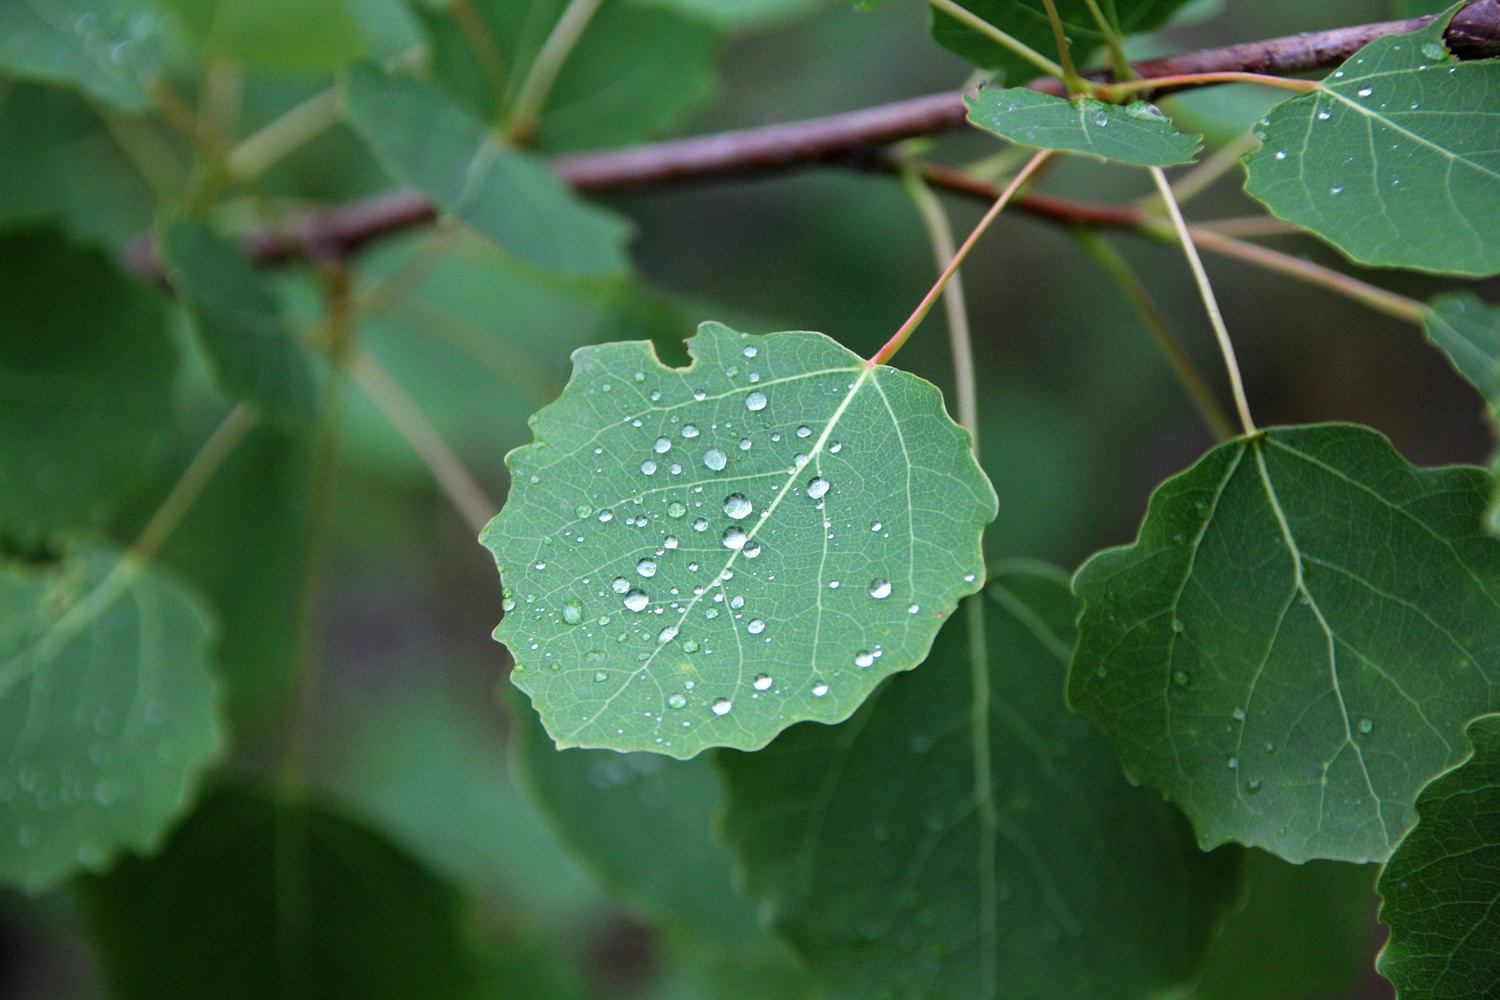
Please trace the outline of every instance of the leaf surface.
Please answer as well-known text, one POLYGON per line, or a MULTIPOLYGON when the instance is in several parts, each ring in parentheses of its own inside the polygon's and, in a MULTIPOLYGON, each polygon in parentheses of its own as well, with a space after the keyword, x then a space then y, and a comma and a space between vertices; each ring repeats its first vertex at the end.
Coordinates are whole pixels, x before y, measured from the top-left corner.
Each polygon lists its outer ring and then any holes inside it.
POLYGON ((1447 355, 1454 368, 1480 392, 1492 411, 1500 412, 1500 311, 1488 305, 1471 293, 1455 293, 1440 296, 1431 301, 1423 319, 1424 329, 1430 341, 1447 355))
POLYGON ((1246 190, 1279 218, 1312 231, 1359 263, 1479 276, 1500 273, 1500 59, 1459 62, 1448 53, 1442 37, 1449 18, 1444 15, 1413 34, 1382 37, 1368 44, 1323 81, 1319 89, 1273 107, 1258 130, 1262 145, 1245 157, 1246 190))
POLYGON ((970 124, 1017 144, 1086 155, 1097 159, 1141 166, 1164 166, 1192 162, 1201 144, 1201 136, 1182 133, 1155 106, 1143 101, 1121 106, 1086 97, 1070 100, 1019 87, 1001 89, 987 88, 966 99, 970 124))
POLYGON ((628 267, 623 247, 629 228, 620 218, 576 199, 537 157, 506 147, 457 102, 431 86, 360 63, 347 72, 342 89, 345 118, 397 178, 421 188, 439 206, 520 259, 565 273, 603 275, 623 273, 628 267))
MULTIPOLYGON (((1020 83, 1039 75, 1037 69, 985 35, 945 13, 932 12, 931 35, 940 44, 981 67, 999 69, 1007 82, 1020 83)), ((1055 44, 1044 3, 1040 0, 960 0, 961 6, 1044 55, 1056 58, 1055 44)), ((1167 22, 1189 0, 1117 0, 1099 5, 1107 13, 1113 11, 1116 30, 1125 35, 1148 31, 1167 22)), ((1057 0, 1057 7, 1075 56, 1081 61, 1104 41, 1084 0, 1057 0)))
POLYGON ((110 550, 83 548, 70 551, 63 561, 44 569, 11 564, 0 567, 0 841, 0 879, 33 890, 49 887, 81 869, 102 870, 121 850, 144 851, 154 847, 187 801, 203 768, 216 756, 221 742, 216 714, 217 687, 208 662, 212 628, 198 600, 161 572, 135 567, 110 550))
POLYGON ((1378 970, 1396 986, 1400 1000, 1478 1000, 1494 996, 1500 981, 1500 715, 1476 719, 1467 730, 1474 751, 1467 761, 1430 783, 1417 800, 1418 822, 1383 869, 1377 888, 1383 900, 1379 919, 1390 926, 1390 936, 1378 959, 1378 970))
POLYGON ((1101 724, 1132 778, 1155 786, 1184 808, 1206 848, 1231 840, 1265 848, 1295 863, 1314 858, 1383 861, 1414 820, 1413 803, 1422 784, 1464 755, 1463 725, 1496 703, 1500 669, 1500 542, 1481 531, 1492 484, 1481 470, 1461 467, 1425 470, 1408 465, 1377 432, 1344 424, 1279 428, 1221 445, 1155 491, 1136 543, 1094 555, 1078 572, 1074 586, 1085 602, 1069 686, 1071 703, 1101 724))
POLYGON ((174 14, 204 59, 229 61, 251 69, 287 73, 309 73, 339 69, 360 54, 365 43, 347 0, 154 0, 174 14))
POLYGON ((977 589, 982 573, 979 534, 997 510, 994 493, 931 383, 889 367, 874 367, 822 334, 799 332, 753 337, 707 322, 687 344, 695 362, 682 370, 663 367, 646 342, 616 343, 575 351, 573 378, 559 399, 533 417, 537 442, 508 455, 513 484, 505 506, 481 537, 494 554, 506 587, 505 616, 495 633, 517 661, 513 679, 531 698, 557 745, 655 751, 686 759, 708 746, 760 747, 793 721, 846 719, 884 676, 916 666, 960 597, 977 589))
POLYGON ((728 803, 723 826, 743 862, 746 885, 833 997, 937 1000, 1037 996, 1102 1000, 1155 996, 1191 979, 1221 914, 1235 898, 1238 852, 1199 853, 1184 819, 1155 793, 1126 783, 1109 746, 1088 721, 1068 712, 1063 697, 1064 671, 1077 605, 1061 572, 1029 564, 1007 567, 981 595, 965 603, 921 670, 895 677, 840 727, 798 726, 757 754, 723 754, 728 803))
POLYGON ((144 0, 10 0, 0 5, 0 74, 73 87, 102 102, 133 113, 149 110, 152 103, 145 86, 157 70, 160 18, 144 0))

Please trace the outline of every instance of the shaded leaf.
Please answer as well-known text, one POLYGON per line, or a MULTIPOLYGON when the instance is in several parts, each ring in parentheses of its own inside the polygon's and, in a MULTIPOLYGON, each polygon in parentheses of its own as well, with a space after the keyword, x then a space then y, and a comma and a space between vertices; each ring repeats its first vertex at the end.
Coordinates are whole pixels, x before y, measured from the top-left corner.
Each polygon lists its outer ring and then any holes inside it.
POLYGON ((317 391, 311 361, 282 318, 277 305, 241 249, 198 222, 178 221, 162 229, 160 249, 173 282, 195 320, 195 327, 218 381, 228 394, 256 405, 267 419, 284 427, 294 428, 310 424, 316 412, 317 391))
POLYGON ((1448 356, 1455 369, 1479 390, 1492 411, 1500 412, 1500 311, 1488 305, 1469 292, 1441 295, 1431 301, 1423 319, 1424 328, 1430 341, 1448 356))
POLYGON ((1500 227, 1495 224, 1500 181, 1500 59, 1458 62, 1446 50, 1442 35, 1449 19, 1444 15, 1413 34, 1382 37, 1370 43, 1331 74, 1316 91, 1290 99, 1274 107, 1259 127, 1260 147, 1245 157, 1246 190, 1279 218, 1312 231, 1359 263, 1480 276, 1500 272, 1500 227))
POLYGON ((1070 700, 1102 726, 1132 778, 1156 786, 1184 808, 1206 848, 1231 840, 1265 848, 1295 863, 1318 857, 1353 861, 1384 860, 1414 819, 1412 805, 1422 784, 1463 755, 1462 726, 1492 705, 1500 675, 1500 543, 1480 529, 1492 486, 1483 471, 1467 468, 1417 469, 1406 462, 1374 431, 1344 424, 1275 429, 1219 446, 1155 492, 1136 543, 1094 555, 1078 572, 1074 588, 1086 600, 1070 680, 1070 700))
POLYGON ((0 236, 0 303, 0 485, 0 540, 30 548, 39 545, 57 528, 96 522, 141 481, 172 425, 172 381, 178 364, 161 305, 153 291, 125 277, 103 252, 77 248, 51 231, 35 230, 0 236))
POLYGON ((667 8, 731 31, 763 29, 827 9, 830 5, 824 0, 638 0, 643 5, 667 8))
POLYGON ((362 52, 365 43, 347 0, 154 0, 164 8, 172 12, 205 60, 226 60, 251 69, 302 73, 333 70, 348 64, 362 52))
POLYGON ((1500 715, 1477 719, 1467 728, 1473 751, 1468 761, 1431 782, 1417 800, 1418 822, 1387 864, 1377 885, 1383 901, 1379 918, 1391 927, 1390 937, 1379 958, 1378 970, 1396 985, 1401 1000, 1473 1000, 1494 996, 1500 987, 1500 715))
MULTIPOLYGON (((946 14, 933 11, 931 23, 932 36, 940 44, 981 67, 999 69, 1007 82, 1020 83, 1038 76, 1037 69, 985 35, 946 14)), ((1040 0, 960 0, 961 6, 1030 47, 1050 57, 1056 55, 1053 36, 1044 3, 1040 0)), ((1103 10, 1116 12, 1115 27, 1122 36, 1147 31, 1166 23, 1189 0, 1116 0, 1100 5, 1103 10)), ((1057 0, 1057 8, 1076 58, 1081 61, 1093 50, 1103 44, 1103 38, 1084 0, 1057 0)))
POLYGON ((122 1000, 211 997, 227 1000, 308 997, 407 1000, 412 997, 477 998, 482 974, 479 952, 463 919, 462 899, 451 885, 432 875, 376 833, 311 803, 275 799, 259 791, 222 789, 206 797, 155 858, 126 861, 107 877, 82 883, 79 893, 112 994, 122 1000))
POLYGON ((948 416, 931 384, 893 368, 871 366, 821 333, 781 333, 756 338, 707 322, 687 344, 696 361, 685 369, 664 368, 647 343, 618 343, 577 350, 573 377, 560 399, 533 417, 537 442, 507 456, 514 483, 506 505, 481 536, 495 556, 506 587, 506 615, 495 633, 517 661, 513 679, 532 699, 557 745, 652 751, 687 758, 709 746, 760 747, 793 721, 845 719, 884 676, 917 666, 957 599, 981 585, 980 533, 997 508, 993 490, 970 454, 968 437, 948 416))
POLYGON ((0 879, 33 890, 48 887, 82 869, 103 870, 121 850, 151 850, 184 806, 202 770, 219 751, 215 682, 208 664, 212 628, 198 599, 158 570, 143 569, 111 550, 71 549, 61 562, 44 567, 0 565, 0 796, 0 879))
POLYGON ((161 19, 144 0, 8 0, 0 6, 0 74, 75 87, 95 99, 134 113, 149 110, 152 103, 145 86, 157 70, 161 19))
POLYGON ((420 188, 440 206, 519 258, 562 272, 597 275, 620 273, 628 268, 623 248, 629 226, 618 217, 577 200, 538 158, 504 146, 461 106, 426 84, 361 63, 347 73, 343 88, 343 115, 396 177, 420 188))
POLYGON ((919 671, 895 677, 841 727, 798 726, 755 755, 723 754, 728 803, 724 830, 743 861, 747 886, 833 998, 887 997, 932 1000, 1035 996, 1099 999, 1149 997, 1192 978, 1218 918, 1236 896, 1237 852, 1199 853, 1186 822, 1154 792, 1125 783, 1107 741, 1063 703, 1063 675, 1077 605, 1061 572, 1029 564, 1007 566, 980 597, 967 602, 919 671))
POLYGON ((1019 87, 1002 89, 987 88, 965 99, 970 124, 1015 143, 1050 150, 1078 153, 1098 159, 1142 166, 1163 166, 1192 162, 1201 144, 1201 136, 1181 133, 1155 106, 1143 101, 1121 106, 1086 97, 1070 100, 1019 87))

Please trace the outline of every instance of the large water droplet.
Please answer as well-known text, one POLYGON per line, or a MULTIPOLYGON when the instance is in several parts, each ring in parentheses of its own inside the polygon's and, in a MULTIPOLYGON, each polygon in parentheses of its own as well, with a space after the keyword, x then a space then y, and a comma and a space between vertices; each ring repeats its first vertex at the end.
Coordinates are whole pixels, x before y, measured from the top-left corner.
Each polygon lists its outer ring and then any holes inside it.
POLYGON ((647 460, 641 462, 640 471, 644 474, 649 476, 655 474, 658 468, 657 463, 653 460, 647 460))
POLYGON ((732 526, 724 531, 721 541, 724 546, 732 550, 738 550, 744 547, 748 537, 745 531, 737 526, 732 526))
POLYGON ((807 483, 806 490, 808 496, 814 500, 820 499, 828 493, 831 484, 825 479, 821 477, 815 477, 807 483))
POLYGON ((644 592, 638 589, 633 589, 628 592, 624 598, 623 603, 625 607, 633 612, 640 612, 646 609, 649 603, 649 598, 644 592))
POLYGON ((866 650, 862 650, 854 656, 854 662, 857 667, 866 668, 873 666, 875 659, 874 654, 866 650))
POLYGON ((878 600, 882 600, 889 597, 892 593, 893 587, 890 581, 881 579, 877 579, 871 582, 869 593, 871 597, 878 600))
POLYGON ((678 628, 674 626, 666 626, 659 631, 657 638, 658 644, 666 644, 672 642, 677 636, 679 632, 678 628))
POLYGON ((723 505, 724 514, 736 520, 745 519, 753 510, 753 503, 740 493, 734 493, 725 498, 723 505))
POLYGON ((664 436, 658 438, 653 445, 653 450, 658 454, 664 454, 672 447, 672 443, 669 438, 664 436))
POLYGON ((656 574, 658 566, 655 560, 648 557, 644 557, 638 561, 636 568, 637 574, 644 578, 648 578, 652 577, 656 574))
POLYGON ((765 630, 766 626, 764 621, 757 618, 750 621, 746 626, 746 631, 752 635, 759 635, 765 630))
POLYGON ((727 464, 727 457, 724 452, 717 448, 711 448, 704 453, 703 462, 706 467, 715 472, 723 470, 727 464))
POLYGON ((630 583, 625 577, 617 577, 612 581, 611 586, 612 590, 617 594, 626 594, 630 589, 630 583))
POLYGON ((814 684, 811 689, 811 694, 815 697, 821 698, 827 694, 829 690, 829 686, 824 682, 819 681, 814 684))
POLYGON ((765 393, 760 391, 753 391, 746 398, 745 404, 747 409, 753 412, 758 412, 764 410, 767 405, 767 397, 765 393))
POLYGON ((732 708, 732 703, 729 699, 720 697, 712 703, 711 710, 714 715, 722 717, 728 714, 732 708))
POLYGON ((763 673, 756 675, 752 682, 752 687, 758 691, 764 691, 769 689, 773 685, 773 680, 771 676, 763 673))

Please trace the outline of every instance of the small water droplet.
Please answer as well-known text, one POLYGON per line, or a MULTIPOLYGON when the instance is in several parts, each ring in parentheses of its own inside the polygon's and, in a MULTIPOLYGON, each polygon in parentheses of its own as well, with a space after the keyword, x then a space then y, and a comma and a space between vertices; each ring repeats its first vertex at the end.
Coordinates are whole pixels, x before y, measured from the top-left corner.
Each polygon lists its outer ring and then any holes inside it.
POLYGON ((1173 673, 1172 678, 1172 683, 1179 688, 1186 688, 1191 682, 1191 677, 1186 671, 1178 670, 1173 673))
POLYGON ((1330 195, 1336 195, 1340 194, 1343 190, 1343 185, 1334 185, 1330 187, 1330 195))
POLYGON ((656 574, 658 566, 655 560, 648 557, 644 557, 638 561, 636 568, 637 574, 644 578, 648 578, 652 577, 656 574))
POLYGON ((579 602, 575 601, 567 601, 562 607, 562 617, 565 622, 570 625, 577 625, 581 623, 583 618, 582 608, 579 602))
POLYGON ((1262 786, 1262 782, 1258 779, 1253 779, 1246 782, 1245 789, 1248 794, 1254 795, 1260 793, 1262 786))
POLYGON ((747 346, 743 349, 742 353, 745 358, 752 358, 756 357, 758 353, 758 349, 753 345, 751 346, 747 346))
POLYGON ((764 621, 757 618, 749 621, 746 626, 746 631, 752 635, 759 635, 765 630, 766 626, 764 621))
POLYGON ((1359 98, 1369 98, 1373 93, 1373 88, 1367 86, 1358 89, 1356 93, 1359 98))
POLYGON ((725 453, 717 448, 711 448, 704 453, 703 461, 705 466, 715 472, 723 470, 727 464, 727 457, 725 453))
POLYGON ((1373 732, 1374 724, 1370 718, 1361 718, 1358 722, 1357 726, 1358 732, 1362 735, 1368 735, 1373 732))
POLYGON ((659 438, 654 442, 653 449, 657 454, 665 454, 672 446, 671 440, 667 437, 664 436, 659 438))
POLYGON ((1422 54, 1427 58, 1437 60, 1447 58, 1447 52, 1444 46, 1437 42, 1425 42, 1420 49, 1422 54))
POLYGON ((765 409, 768 401, 765 393, 760 391, 753 391, 746 398, 745 404, 747 409, 753 412, 758 412, 765 409))
POLYGON ((824 682, 819 681, 814 684, 811 689, 811 694, 815 697, 822 698, 829 692, 829 686, 824 682))
POLYGON ((1230 756, 1227 760, 1226 765, 1229 769, 1233 770, 1238 769, 1239 763, 1238 758, 1234 756, 1230 756))
POLYGON ((611 589, 617 594, 625 594, 631 589, 629 581, 624 577, 617 577, 611 583, 611 589))
POLYGON ((724 531, 721 540, 724 547, 734 550, 742 549, 747 541, 748 536, 739 526, 732 526, 724 531))
POLYGON ((701 532, 705 531, 709 527, 709 523, 707 519, 703 517, 700 517, 695 519, 692 525, 695 531, 701 532))
POLYGON ((1185 628, 1184 623, 1179 619, 1174 619, 1171 624, 1171 628, 1173 632, 1179 634, 1183 632, 1185 628))
POLYGON ((696 653, 700 648, 699 642, 695 640, 690 639, 682 642, 682 648, 685 653, 692 654, 696 653))
POLYGON ((825 479, 821 477, 815 477, 807 483, 806 492, 809 497, 815 500, 820 499, 828 493, 831 484, 825 479))
POLYGON ((686 697, 680 693, 673 693, 667 699, 668 706, 674 709, 681 709, 685 707, 687 703, 686 697))
POLYGON ((657 640, 658 644, 666 644, 672 642, 680 632, 676 626, 666 626, 660 630, 657 636, 657 640))
POLYGON ((644 592, 638 589, 632 589, 626 595, 623 600, 623 604, 628 610, 638 613, 646 609, 649 603, 649 598, 644 592))
POLYGON ((732 703, 729 699, 720 697, 712 703, 711 710, 714 715, 722 717, 728 714, 732 708, 732 703))
POLYGON ((597 519, 600 523, 608 523, 613 520, 614 514, 608 510, 603 510, 598 514, 597 519))
POLYGON ((1323 108, 1318 111, 1316 116, 1318 120, 1323 121, 1329 120, 1333 114, 1330 108, 1323 108))
POLYGON ((773 680, 771 676, 763 673, 756 675, 752 682, 752 687, 758 691, 764 691, 769 689, 773 685, 773 680))
POLYGON ((692 439, 698 437, 700 433, 697 427, 690 423, 685 425, 680 429, 681 436, 685 439, 692 439))
POLYGON ((649 476, 655 474, 658 468, 657 463, 653 460, 648 459, 642 462, 640 469, 642 473, 649 476))
POLYGON ((1274 157, 1277 160, 1285 160, 1288 154, 1283 150, 1275 152, 1274 157))
POLYGON ((875 659, 874 654, 866 650, 862 650, 854 656, 854 662, 857 667, 866 668, 873 666, 875 659))
POLYGON ((738 520, 743 519, 753 512, 753 503, 742 494, 734 493, 725 498, 723 505, 724 513, 731 518, 738 520))
POLYGON ((887 598, 892 594, 893 587, 890 581, 881 579, 876 579, 871 582, 869 593, 873 599, 882 600, 887 598))
POLYGON ((669 502, 666 508, 667 514, 674 519, 684 516, 687 510, 686 505, 680 501, 674 500, 669 502))
POLYGON ((811 428, 806 425, 801 425, 796 429, 795 433, 798 438, 808 438, 811 434, 811 428))

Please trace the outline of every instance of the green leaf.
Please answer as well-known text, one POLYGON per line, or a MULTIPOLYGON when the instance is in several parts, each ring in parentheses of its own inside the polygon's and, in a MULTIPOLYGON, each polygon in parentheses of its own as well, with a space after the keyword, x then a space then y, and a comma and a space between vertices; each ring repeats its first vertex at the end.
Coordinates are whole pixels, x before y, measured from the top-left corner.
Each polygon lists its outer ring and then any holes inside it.
POLYGON ((257 791, 222 789, 207 797, 155 858, 126 861, 107 877, 82 883, 80 897, 112 995, 122 1000, 211 997, 227 1000, 304 997, 328 1000, 408 1000, 413 997, 478 1000, 479 954, 464 920, 463 900, 450 884, 435 877, 382 837, 313 803, 275 799, 257 791))
POLYGON ((1493 488, 1483 471, 1468 468, 1416 469, 1375 432, 1345 424, 1275 429, 1216 447, 1190 469, 1157 488, 1135 544, 1097 554, 1078 571, 1074 588, 1086 600, 1070 680, 1071 703, 1101 724, 1132 778, 1156 786, 1185 809, 1205 848, 1229 841, 1261 846, 1293 862, 1316 858, 1356 861, 1384 860, 1414 819, 1412 805, 1423 783, 1463 756, 1463 724, 1492 707, 1500 674, 1500 541, 1483 534, 1480 521, 1493 488))
POLYGON ((1424 329, 1430 341, 1447 355, 1456 370, 1478 389, 1493 412, 1500 412, 1500 311, 1488 305, 1471 293, 1454 293, 1440 296, 1432 300, 1423 318, 1424 329))
POLYGON ((1360 50, 1312 92, 1278 104, 1260 124, 1261 147, 1246 156, 1246 190, 1279 218, 1312 231, 1358 263, 1479 276, 1500 273, 1500 226, 1494 225, 1500 186, 1500 60, 1457 62, 1444 47, 1443 32, 1449 19, 1444 15, 1414 34, 1381 37, 1360 50))
POLYGON ((739 31, 762 30, 816 13, 829 7, 826 0, 637 0, 642 6, 655 6, 673 10, 713 25, 725 31, 739 31))
POLYGON ((143 478, 173 422, 172 381, 178 364, 159 299, 150 289, 123 276, 103 252, 77 248, 48 230, 18 232, 0 237, 0 303, 0 485, 0 540, 27 548, 38 546, 57 528, 96 522, 143 478))
POLYGON ((608 275, 628 270, 624 248, 629 226, 616 216, 578 201, 556 178, 543 160, 504 146, 461 106, 431 87, 412 79, 386 73, 366 63, 350 69, 343 84, 343 115, 397 178, 417 186, 447 212, 470 225, 508 252, 532 263, 566 273, 608 275))
POLYGON ((1427 785, 1417 801, 1419 821, 1385 866, 1377 886, 1382 899, 1380 919, 1390 926, 1390 936, 1378 959, 1378 970, 1396 986, 1400 1000, 1480 1000, 1494 995, 1500 968, 1500 716, 1491 715, 1471 722, 1467 733, 1473 749, 1470 759, 1427 785))
POLYGON ((980 533, 996 511, 995 494, 970 453, 968 436, 948 418, 934 386, 888 366, 873 367, 822 334, 799 332, 752 337, 706 322, 687 344, 696 361, 683 370, 664 367, 646 343, 617 343, 575 351, 573 377, 560 399, 533 417, 537 442, 508 456, 513 482, 507 504, 482 534, 506 582, 506 615, 495 633, 516 659, 515 683, 531 697, 557 745, 653 751, 685 759, 712 745, 754 749, 797 720, 836 722, 848 717, 884 676, 916 666, 958 599, 981 585, 980 533))
POLYGON ((133 113, 149 110, 152 103, 145 86, 157 72, 160 18, 144 0, 8 0, 0 6, 0 73, 25 79, 54 83, 79 89, 95 99, 133 113))
POLYGON ((251 69, 292 73, 304 73, 333 70, 348 64, 363 51, 364 41, 346 0, 155 0, 159 5, 172 12, 205 59, 228 61, 251 69))
POLYGON ((512 766, 519 781, 548 820, 555 837, 590 869, 609 892, 636 913, 718 953, 723 960, 740 966, 758 961, 787 961, 784 949, 761 930, 754 906, 734 886, 729 851, 712 837, 720 800, 720 781, 712 761, 706 757, 679 762, 648 753, 621 754, 602 750, 556 750, 528 711, 515 712, 512 766))
MULTIPOLYGON (((1015 55, 985 35, 946 14, 933 11, 930 32, 938 43, 981 67, 1000 70, 1007 82, 1020 83, 1038 76, 1036 67, 1015 55)), ((961 6, 1030 47, 1050 57, 1056 53, 1053 35, 1043 0, 960 0, 961 6)), ((1189 0, 1116 0, 1099 5, 1106 11, 1115 10, 1115 28, 1122 35, 1148 31, 1167 22, 1189 0)), ((1103 43, 1103 38, 1084 0, 1057 0, 1056 5, 1076 58, 1082 60, 1103 43)))
POLYGON ((215 757, 221 744, 215 712, 216 685, 207 660, 213 630, 197 599, 159 571, 141 568, 116 552, 80 547, 49 567, 0 564, 0 812, 0 880, 34 890, 49 887, 81 869, 103 870, 121 850, 150 851, 183 808, 203 768, 215 757))
POLYGON ((937 1000, 1006 997, 1139 998, 1191 980, 1218 919, 1236 895, 1238 852, 1199 853, 1183 818, 1156 794, 1125 782, 1109 746, 1086 720, 1067 712, 1062 681, 1077 606, 1060 571, 1030 564, 1009 566, 981 595, 965 604, 920 671, 894 678, 841 727, 798 726, 756 755, 723 754, 728 803, 724 830, 743 861, 747 887, 827 988, 829 999, 883 996, 937 1000))
POLYGON ((1015 143, 1045 149, 1083 154, 1097 159, 1144 166, 1164 166, 1192 162, 1201 144, 1202 136, 1180 133, 1154 105, 1141 101, 1123 107, 1087 97, 1070 100, 1019 87, 1002 89, 987 88, 965 99, 970 124, 1015 143))
POLYGON ((292 429, 310 424, 317 409, 317 389, 310 360, 283 321, 276 303, 241 250, 199 222, 179 221, 162 229, 160 249, 171 279, 195 320, 195 328, 220 384, 231 396, 254 403, 269 421, 292 429))

